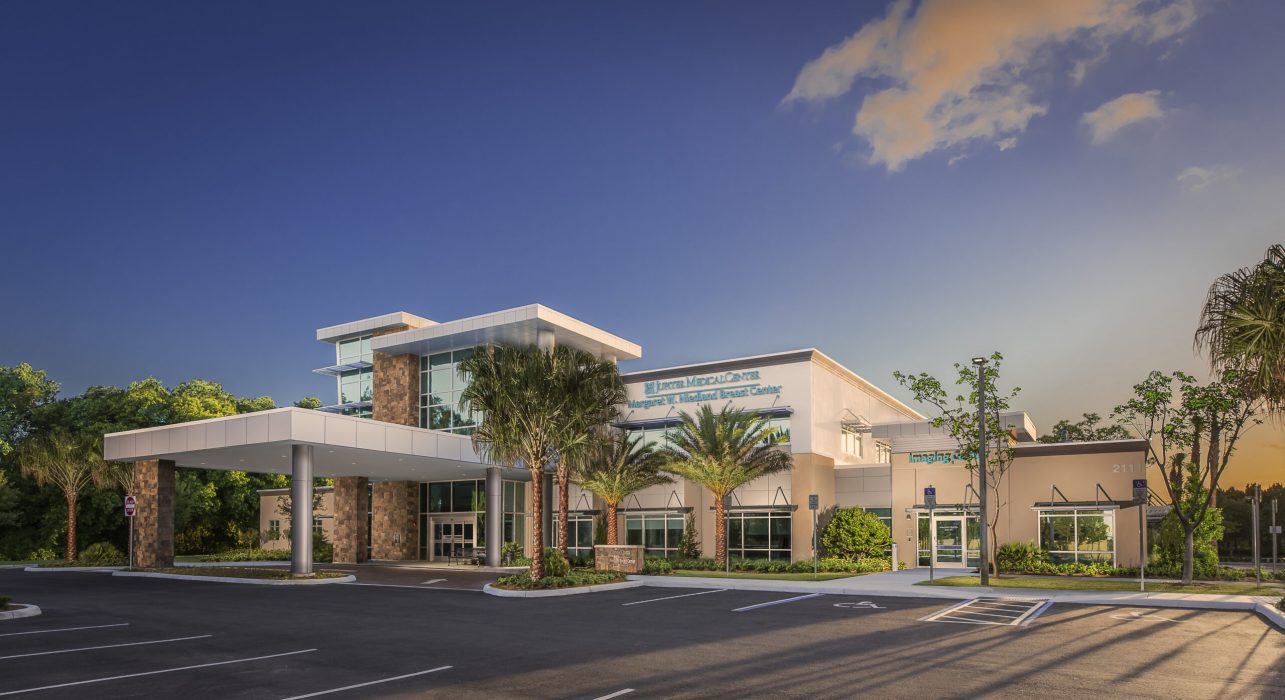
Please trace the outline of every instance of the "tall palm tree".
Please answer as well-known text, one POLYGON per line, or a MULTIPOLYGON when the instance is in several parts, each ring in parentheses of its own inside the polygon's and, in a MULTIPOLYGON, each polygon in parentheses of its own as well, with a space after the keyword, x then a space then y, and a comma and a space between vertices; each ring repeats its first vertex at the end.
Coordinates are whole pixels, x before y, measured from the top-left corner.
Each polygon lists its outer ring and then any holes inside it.
POLYGON ((1262 400, 1269 411, 1278 416, 1285 416, 1285 246, 1278 244, 1269 247, 1260 263, 1220 276, 1210 287, 1195 335, 1195 345, 1198 350, 1207 350, 1213 372, 1225 376, 1231 371, 1248 395, 1262 400))
POLYGON ((66 560, 74 561, 77 553, 76 533, 77 503, 80 493, 91 483, 95 471, 102 463, 100 438, 91 434, 73 435, 60 431, 34 436, 25 441, 19 453, 19 461, 22 475, 34 478, 40 486, 53 485, 61 491, 67 503, 67 531, 66 560))
POLYGON ((535 515, 535 526, 531 528, 531 577, 538 580, 544 576, 544 529, 541 514, 543 506, 542 476, 558 454, 576 451, 588 436, 576 432, 584 422, 583 408, 567 388, 568 366, 581 361, 574 349, 562 347, 547 352, 537 347, 503 347, 483 346, 460 364, 460 370, 471 377, 468 387, 460 395, 460 410, 480 412, 481 418, 472 436, 474 447, 489 461, 515 467, 522 465, 532 474, 532 510, 535 515))
POLYGON ((728 403, 717 413, 707 404, 701 407, 695 417, 683 411, 680 415, 680 426, 668 435, 669 444, 663 449, 664 461, 663 470, 698 483, 708 489, 714 497, 716 529, 716 560, 725 564, 727 555, 724 515, 724 498, 737 488, 758 478, 790 469, 793 463, 791 454, 778 447, 788 439, 784 432, 771 429, 768 418, 755 412, 734 408, 728 403))
POLYGON ((659 471, 663 461, 652 445, 641 444, 642 436, 631 437, 624 431, 613 429, 597 431, 589 446, 576 461, 574 478, 581 487, 601 497, 606 505, 607 545, 619 545, 618 526, 618 506, 630 495, 651 486, 672 482, 671 478, 659 471))
POLYGON ((1266 400, 1270 409, 1279 414, 1285 408, 1285 246, 1278 244, 1270 247, 1261 262, 1221 276, 1211 285, 1194 339, 1197 349, 1207 350, 1214 372, 1234 371, 1245 380, 1254 395, 1266 400))
POLYGON ((572 420, 564 434, 564 440, 554 457, 555 473, 559 491, 559 502, 557 522, 557 536, 558 548, 565 558, 569 556, 569 490, 572 479, 571 468, 579 456, 588 451, 594 433, 601 430, 618 415, 619 406, 627 400, 626 392, 614 362, 601 360, 589 353, 577 350, 567 349, 562 354, 563 362, 555 362, 563 392, 570 398, 570 415, 572 420))

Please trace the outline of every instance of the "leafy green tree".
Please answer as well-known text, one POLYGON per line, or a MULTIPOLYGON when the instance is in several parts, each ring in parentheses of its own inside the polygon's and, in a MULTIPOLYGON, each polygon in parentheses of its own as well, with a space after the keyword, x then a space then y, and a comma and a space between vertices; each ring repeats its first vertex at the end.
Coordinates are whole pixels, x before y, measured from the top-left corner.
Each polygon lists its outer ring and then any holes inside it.
POLYGON ((1182 526, 1185 537, 1185 554, 1183 564, 1183 581, 1190 584, 1193 574, 1196 533, 1213 509, 1213 494, 1244 430, 1262 420, 1256 417, 1264 401, 1247 392, 1243 378, 1231 369, 1218 379, 1202 386, 1190 375, 1180 372, 1168 374, 1153 370, 1143 382, 1134 386, 1134 397, 1114 410, 1114 415, 1130 426, 1137 436, 1147 441, 1147 464, 1159 468, 1173 515, 1182 526))
POLYGON ((618 545, 618 507, 628 496, 651 486, 671 482, 671 478, 660 472, 661 460, 651 445, 642 444, 641 436, 631 438, 626 432, 614 429, 597 431, 589 449, 576 459, 573 478, 583 488, 601 497, 606 505, 606 545, 618 545))
POLYGON ((695 514, 694 512, 689 512, 685 518, 684 523, 684 529, 678 547, 678 552, 679 558, 691 560, 699 559, 701 554, 701 549, 695 514))
POLYGON ((42 405, 54 401, 59 391, 59 385, 48 377, 44 371, 35 369, 25 362, 13 367, 0 367, 0 457, 10 454, 16 442, 29 432, 33 413, 42 405))
POLYGON ((985 448, 988 497, 988 519, 990 555, 988 559, 993 572, 999 577, 998 568, 994 566, 998 556, 998 525, 1003 509, 1008 503, 1002 499, 1008 490, 1002 484, 1016 456, 1011 426, 1004 421, 1003 415, 1010 411, 1012 400, 1021 392, 1018 386, 1009 391, 1001 391, 998 387, 1003 356, 998 352, 993 352, 981 377, 986 392, 985 445, 980 444, 977 385, 979 376, 975 365, 954 364, 957 374, 955 384, 965 390, 952 398, 939 380, 923 372, 916 375, 894 372, 895 381, 911 391, 916 401, 931 406, 938 414, 932 420, 933 427, 944 428, 956 443, 970 473, 977 475, 981 450, 985 448))
MULTIPOLYGON (((1210 508, 1208 515, 1196 529, 1193 536, 1193 574, 1208 577, 1216 575, 1219 564, 1217 543, 1224 535, 1224 522, 1219 508, 1210 508)), ((1183 526, 1176 513, 1170 512, 1160 523, 1152 549, 1152 556, 1156 564, 1167 567, 1181 568, 1184 564, 1186 540, 1183 526)))
POLYGON ((709 490, 714 498, 715 514, 716 559, 721 565, 727 561, 724 499, 736 489, 758 478, 791 469, 793 462, 791 454, 779 448, 789 437, 772 428, 768 418, 755 412, 734 408, 728 403, 716 414, 709 404, 702 405, 695 416, 681 411, 679 426, 668 434, 668 444, 662 451, 664 462, 662 470, 697 483, 709 490))
POLYGON ((559 445, 554 457, 554 468, 559 490, 559 504, 556 524, 558 548, 564 558, 569 559, 569 492, 572 479, 572 466, 577 460, 577 455, 588 451, 594 435, 618 415, 618 406, 626 402, 626 392, 614 362, 601 360, 589 353, 577 350, 566 350, 563 361, 553 363, 558 373, 556 379, 565 395, 571 399, 570 412, 572 420, 564 433, 563 444, 559 445))
POLYGON ((532 509, 537 515, 532 531, 530 577, 536 581, 543 577, 545 552, 543 519, 537 516, 542 512, 544 498, 542 476, 559 455, 574 452, 589 435, 581 431, 585 421, 580 402, 566 391, 566 365, 579 363, 579 351, 560 345, 549 353, 535 346, 521 347, 484 346, 459 364, 459 370, 470 375, 471 381, 460 397, 459 409, 480 412, 481 418, 472 436, 473 443, 481 455, 490 462, 516 467, 521 464, 532 473, 532 509))
POLYGON ((1049 444, 1065 442, 1084 442, 1129 439, 1131 436, 1127 428, 1114 422, 1106 425, 1099 425, 1102 419, 1098 413, 1084 413, 1081 421, 1074 422, 1064 419, 1057 422, 1049 433, 1039 437, 1037 442, 1049 444))
POLYGON ((829 556, 852 560, 883 556, 885 551, 890 548, 892 543, 890 530, 887 525, 874 514, 857 507, 836 509, 819 535, 819 546, 829 556))
POLYGON ((311 409, 315 410, 321 407, 322 403, 319 397, 309 396, 294 402, 294 406, 298 408, 311 409))
POLYGON ((24 441, 19 453, 19 460, 23 474, 33 478, 41 485, 52 485, 61 491, 67 506, 66 560, 74 561, 76 557, 76 506, 81 494, 91 483, 94 470, 101 461, 101 442, 92 436, 76 436, 63 432, 50 432, 31 437, 24 441))

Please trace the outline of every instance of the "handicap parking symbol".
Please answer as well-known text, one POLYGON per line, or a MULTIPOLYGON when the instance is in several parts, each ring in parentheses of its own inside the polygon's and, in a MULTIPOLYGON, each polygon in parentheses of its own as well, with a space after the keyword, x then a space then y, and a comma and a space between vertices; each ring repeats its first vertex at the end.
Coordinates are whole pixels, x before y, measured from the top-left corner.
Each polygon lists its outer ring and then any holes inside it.
POLYGON ((879 606, 869 601, 863 601, 859 602, 847 602, 835 603, 833 607, 851 609, 859 609, 863 608, 868 609, 886 609, 886 606, 879 606))

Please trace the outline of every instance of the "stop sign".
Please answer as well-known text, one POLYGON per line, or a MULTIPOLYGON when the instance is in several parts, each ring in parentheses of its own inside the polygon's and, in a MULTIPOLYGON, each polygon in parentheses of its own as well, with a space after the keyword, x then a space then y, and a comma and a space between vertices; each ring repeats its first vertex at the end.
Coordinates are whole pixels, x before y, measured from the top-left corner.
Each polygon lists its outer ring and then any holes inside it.
POLYGON ((131 495, 126 495, 124 502, 125 516, 131 518, 135 516, 136 512, 136 501, 135 497, 131 495))

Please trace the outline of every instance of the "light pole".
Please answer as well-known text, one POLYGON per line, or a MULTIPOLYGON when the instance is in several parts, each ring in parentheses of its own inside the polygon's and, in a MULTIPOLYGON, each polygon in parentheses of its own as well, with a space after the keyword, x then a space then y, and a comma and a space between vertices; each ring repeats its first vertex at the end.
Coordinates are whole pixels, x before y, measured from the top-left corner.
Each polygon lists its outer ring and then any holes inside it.
MULTIPOLYGON (((980 585, 989 586, 987 515, 988 496, 986 459, 987 455, 985 393, 985 370, 988 360, 984 357, 974 357, 971 362, 977 369, 978 423, 978 445, 979 507, 980 585)), ((967 555, 967 529, 965 518, 964 538, 965 560, 967 555)))

